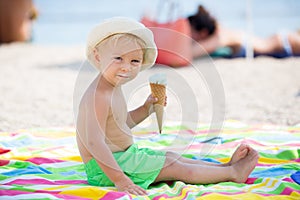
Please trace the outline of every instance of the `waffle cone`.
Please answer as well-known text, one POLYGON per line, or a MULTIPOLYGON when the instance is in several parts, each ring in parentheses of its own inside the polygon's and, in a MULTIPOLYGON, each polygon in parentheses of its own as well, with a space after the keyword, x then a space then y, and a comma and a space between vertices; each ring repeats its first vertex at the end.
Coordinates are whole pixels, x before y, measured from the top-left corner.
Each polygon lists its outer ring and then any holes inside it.
POLYGON ((161 84, 150 83, 151 91, 153 95, 157 98, 158 98, 158 100, 155 104, 154 106, 154 110, 156 114, 157 121, 159 129, 160 134, 162 130, 163 117, 165 101, 166 93, 166 86, 161 84))
POLYGON ((154 104, 159 104, 163 106, 165 105, 166 90, 166 86, 161 84, 150 83, 151 91, 153 95, 157 98, 158 98, 158 101, 154 104))

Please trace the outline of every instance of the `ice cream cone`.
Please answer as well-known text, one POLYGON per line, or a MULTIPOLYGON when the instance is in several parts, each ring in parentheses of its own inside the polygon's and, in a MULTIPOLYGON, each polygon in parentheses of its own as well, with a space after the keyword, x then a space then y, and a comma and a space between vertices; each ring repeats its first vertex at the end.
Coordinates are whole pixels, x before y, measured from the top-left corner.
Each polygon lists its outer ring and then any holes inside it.
POLYGON ((162 128, 163 118, 165 102, 166 92, 166 86, 162 84, 152 83, 150 83, 151 91, 153 95, 157 98, 158 98, 158 100, 154 105, 154 112, 155 110, 158 125, 159 131, 161 134, 162 128))
POLYGON ((156 114, 157 122, 159 130, 159 133, 163 132, 162 131, 163 115, 164 113, 164 106, 163 106, 159 104, 155 104, 154 106, 154 110, 156 114))

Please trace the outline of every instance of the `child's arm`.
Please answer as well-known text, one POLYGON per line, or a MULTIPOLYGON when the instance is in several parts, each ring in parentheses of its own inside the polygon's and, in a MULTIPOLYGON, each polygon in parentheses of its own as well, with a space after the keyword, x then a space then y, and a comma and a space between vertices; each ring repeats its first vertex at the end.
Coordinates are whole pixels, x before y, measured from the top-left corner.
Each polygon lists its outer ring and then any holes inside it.
POLYGON ((127 118, 127 126, 128 124, 129 128, 132 128, 141 122, 146 118, 152 113, 153 113, 153 102, 154 104, 157 100, 157 98, 156 98, 151 95, 149 95, 144 104, 136 109, 132 111, 129 112, 127 118))
POLYGON ((119 166, 113 156, 111 151, 105 142, 106 119, 108 115, 110 102, 104 95, 99 97, 95 97, 95 102, 94 100, 90 100, 81 106, 84 106, 85 114, 85 124, 86 130, 84 134, 80 134, 80 138, 83 143, 88 150, 96 160, 99 166, 107 176, 115 185, 120 191, 126 191, 138 195, 145 195, 146 191, 141 188, 133 183, 131 179, 128 178, 119 166))

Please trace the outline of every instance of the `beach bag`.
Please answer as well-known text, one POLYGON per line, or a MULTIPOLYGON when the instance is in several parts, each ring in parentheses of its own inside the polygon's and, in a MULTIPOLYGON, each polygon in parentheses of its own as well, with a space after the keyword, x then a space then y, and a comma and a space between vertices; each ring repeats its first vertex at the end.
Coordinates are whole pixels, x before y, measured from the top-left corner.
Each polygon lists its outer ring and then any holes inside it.
POLYGON ((154 33, 154 39, 158 49, 158 55, 156 63, 170 66, 174 67, 185 66, 190 65, 192 58, 192 39, 190 38, 191 32, 189 23, 187 19, 179 16, 179 7, 178 2, 165 0, 160 0, 158 3, 158 7, 156 11, 155 17, 151 17, 144 15, 140 21, 154 33), (162 12, 167 13, 167 21, 163 22, 159 22, 158 18, 162 12))

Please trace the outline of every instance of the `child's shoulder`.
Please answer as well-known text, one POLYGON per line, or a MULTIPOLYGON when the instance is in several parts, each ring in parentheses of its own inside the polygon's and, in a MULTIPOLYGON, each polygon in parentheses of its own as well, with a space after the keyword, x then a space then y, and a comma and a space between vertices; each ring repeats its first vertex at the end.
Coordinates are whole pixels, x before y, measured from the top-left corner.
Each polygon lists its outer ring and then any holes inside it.
POLYGON ((83 95, 81 100, 81 104, 85 104, 87 103, 89 104, 94 102, 96 103, 100 103, 111 102, 112 92, 107 90, 99 90, 92 88, 88 88, 83 95))

